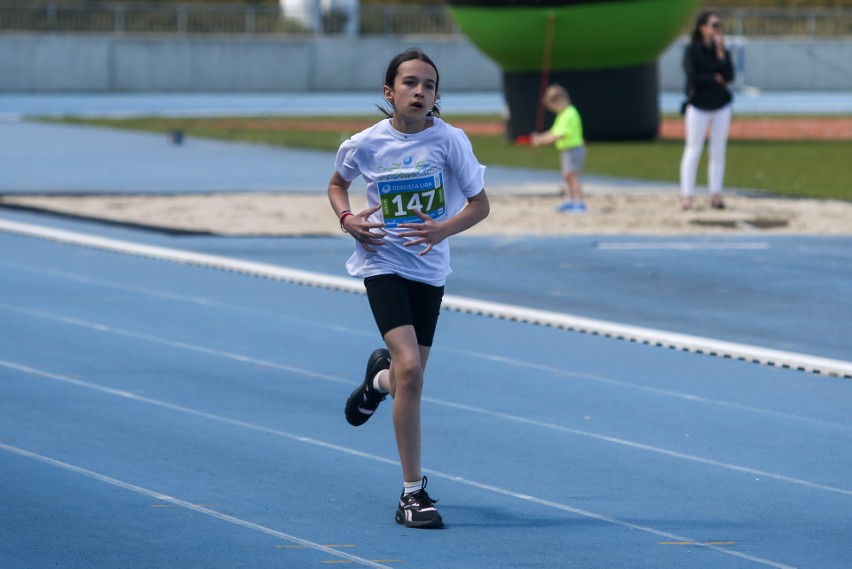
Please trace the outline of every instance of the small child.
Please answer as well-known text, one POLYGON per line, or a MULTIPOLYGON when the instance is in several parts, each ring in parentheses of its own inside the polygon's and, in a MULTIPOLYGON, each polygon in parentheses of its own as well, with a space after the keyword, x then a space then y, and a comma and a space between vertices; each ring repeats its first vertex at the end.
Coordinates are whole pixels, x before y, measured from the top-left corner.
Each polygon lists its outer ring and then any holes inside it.
POLYGON ((535 146, 553 144, 560 153, 562 173, 565 183, 563 191, 564 202, 556 208, 558 212, 584 213, 586 209, 582 192, 580 177, 586 157, 586 148, 584 143, 581 118, 576 108, 572 104, 568 93, 564 87, 554 84, 547 88, 543 96, 543 103, 548 110, 557 116, 550 130, 542 133, 532 133, 530 142, 535 146))

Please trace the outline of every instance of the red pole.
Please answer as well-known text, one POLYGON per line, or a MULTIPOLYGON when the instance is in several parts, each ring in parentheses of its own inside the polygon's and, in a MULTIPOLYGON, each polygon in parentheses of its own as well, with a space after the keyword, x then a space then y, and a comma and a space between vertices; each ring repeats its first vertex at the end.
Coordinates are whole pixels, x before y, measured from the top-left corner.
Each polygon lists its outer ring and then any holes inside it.
POLYGON ((545 108, 542 99, 544 92, 548 86, 554 37, 555 19, 555 15, 552 11, 548 13, 548 18, 546 31, 541 76, 537 117, 536 120, 536 131, 540 133, 543 129, 545 108))

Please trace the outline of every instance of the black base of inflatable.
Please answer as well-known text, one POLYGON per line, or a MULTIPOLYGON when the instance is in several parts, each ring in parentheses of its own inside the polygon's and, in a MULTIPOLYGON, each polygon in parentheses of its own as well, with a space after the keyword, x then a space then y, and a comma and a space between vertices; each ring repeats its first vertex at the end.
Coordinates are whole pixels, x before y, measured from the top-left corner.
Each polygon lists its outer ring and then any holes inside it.
MULTIPOLYGON (((573 103, 581 115, 586 140, 647 140, 657 137, 660 118, 658 96, 658 72, 656 63, 646 65, 612 69, 584 71, 555 71, 550 73, 548 84, 558 83, 568 90, 573 103)), ((540 72, 503 72, 504 92, 509 111, 506 125, 508 138, 512 141, 536 131, 542 78, 540 72)), ((554 117, 551 113, 545 112, 542 131, 548 129, 552 124, 554 117)))

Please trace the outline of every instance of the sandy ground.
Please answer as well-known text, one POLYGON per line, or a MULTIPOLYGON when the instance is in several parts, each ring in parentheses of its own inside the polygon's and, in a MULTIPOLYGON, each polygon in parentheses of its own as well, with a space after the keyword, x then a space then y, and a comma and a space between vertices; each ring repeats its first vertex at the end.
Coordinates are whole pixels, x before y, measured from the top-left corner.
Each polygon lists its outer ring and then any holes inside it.
MULTIPOLYGON (((587 214, 558 213, 553 210, 560 203, 557 196, 513 196, 495 195, 491 197, 492 213, 488 219, 467 233, 478 235, 536 235, 623 234, 646 235, 710 234, 725 235, 772 234, 852 235, 852 202, 838 201, 754 197, 727 195, 725 211, 710 209, 706 195, 696 195, 696 206, 690 211, 681 211, 678 196, 670 193, 650 192, 587 196, 587 214)), ((229 235, 298 236, 317 235, 342 235, 325 196, 258 193, 233 193, 227 194, 149 196, 1 196, 0 205, 32 208, 70 215, 174 230, 229 235)), ((363 196, 352 195, 352 207, 356 212, 365 206, 363 196)))

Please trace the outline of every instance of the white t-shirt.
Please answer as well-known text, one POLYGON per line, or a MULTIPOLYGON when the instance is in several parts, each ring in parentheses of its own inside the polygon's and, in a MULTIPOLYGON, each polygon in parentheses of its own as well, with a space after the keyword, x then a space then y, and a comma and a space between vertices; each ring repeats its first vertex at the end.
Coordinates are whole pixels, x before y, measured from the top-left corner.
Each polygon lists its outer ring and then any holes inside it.
POLYGON ((403 246, 404 241, 415 239, 398 237, 398 233, 408 231, 395 226, 399 223, 421 222, 411 211, 417 209, 439 221, 444 221, 457 214, 467 204, 467 200, 484 190, 484 167, 477 160, 467 137, 462 130, 455 128, 438 118, 433 118, 432 126, 414 134, 404 134, 393 128, 390 119, 384 120, 350 138, 341 145, 336 158, 336 169, 342 178, 351 182, 360 175, 366 180, 368 207, 383 206, 369 218, 369 222, 386 224, 385 245, 375 247, 376 253, 368 252, 358 241, 346 266, 350 275, 361 278, 384 274, 393 274, 435 286, 443 286, 447 276, 451 273, 449 244, 447 239, 435 245, 427 255, 417 256, 426 245, 403 246))

